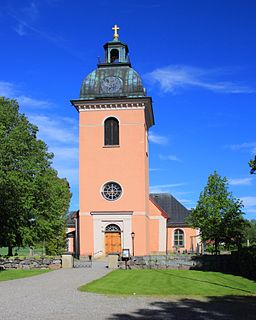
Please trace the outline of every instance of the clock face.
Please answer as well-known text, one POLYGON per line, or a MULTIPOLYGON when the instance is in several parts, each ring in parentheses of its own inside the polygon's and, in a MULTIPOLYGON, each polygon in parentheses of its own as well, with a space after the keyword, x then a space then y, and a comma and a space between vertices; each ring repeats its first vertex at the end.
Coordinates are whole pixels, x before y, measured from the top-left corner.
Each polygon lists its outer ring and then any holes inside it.
POLYGON ((103 92, 108 93, 115 93, 119 91, 121 89, 122 85, 122 80, 118 77, 113 76, 109 76, 107 77, 101 81, 101 88, 103 92))

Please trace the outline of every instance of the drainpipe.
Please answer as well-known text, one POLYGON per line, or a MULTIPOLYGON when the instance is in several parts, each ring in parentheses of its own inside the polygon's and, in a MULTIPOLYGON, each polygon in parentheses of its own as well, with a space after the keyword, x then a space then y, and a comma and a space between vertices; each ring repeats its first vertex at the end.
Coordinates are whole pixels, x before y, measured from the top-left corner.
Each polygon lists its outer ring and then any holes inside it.
POLYGON ((168 240, 169 242, 168 237, 168 222, 169 218, 167 218, 166 221, 166 257, 168 254, 168 240))
POLYGON ((80 254, 80 243, 79 234, 80 236, 79 227, 79 212, 77 212, 77 217, 75 219, 75 254, 76 258, 79 258, 80 254))

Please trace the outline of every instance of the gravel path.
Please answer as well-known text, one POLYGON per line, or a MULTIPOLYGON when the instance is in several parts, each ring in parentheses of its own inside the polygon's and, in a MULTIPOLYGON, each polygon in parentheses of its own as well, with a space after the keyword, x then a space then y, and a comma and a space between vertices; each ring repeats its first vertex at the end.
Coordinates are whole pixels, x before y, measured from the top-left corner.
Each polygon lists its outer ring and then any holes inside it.
POLYGON ((80 292, 76 289, 81 285, 104 275, 108 272, 101 261, 94 264, 92 269, 63 269, 40 275, 29 278, 19 279, 10 281, 0 282, 0 320, 25 320, 34 319, 38 320, 63 319, 75 320, 128 319, 183 319, 188 320, 199 319, 213 319, 234 320, 239 319, 248 320, 255 319, 256 309, 256 301, 255 297, 230 297, 214 298, 201 300, 182 298, 178 299, 171 299, 136 297, 112 297, 80 292))

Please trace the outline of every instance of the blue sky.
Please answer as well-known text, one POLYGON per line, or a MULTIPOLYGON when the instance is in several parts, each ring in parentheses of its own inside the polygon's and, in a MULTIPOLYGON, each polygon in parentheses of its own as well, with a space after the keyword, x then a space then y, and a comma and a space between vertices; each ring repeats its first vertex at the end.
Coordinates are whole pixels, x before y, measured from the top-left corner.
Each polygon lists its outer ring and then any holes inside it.
POLYGON ((150 187, 152 192, 170 192, 188 208, 194 207, 209 175, 215 170, 221 175, 227 177, 234 196, 243 200, 247 219, 256 218, 256 177, 249 174, 248 160, 256 154, 255 110, 256 104, 256 18, 256 2, 252 0, 140 0, 114 2, 99 0, 95 2, 83 0, 72 1, 62 0, 7 0, 0 3, 0 32, 1 48, 0 71, 0 95, 18 99, 22 110, 39 129, 39 137, 43 139, 55 155, 54 165, 61 177, 68 177, 73 194, 71 209, 78 210, 78 114, 70 104, 70 99, 78 98, 82 79, 96 67, 98 56, 103 57, 103 44, 112 39, 112 25, 119 24, 120 40, 128 44, 133 68, 141 75, 148 94, 153 97, 153 104, 156 125, 150 130, 150 187))

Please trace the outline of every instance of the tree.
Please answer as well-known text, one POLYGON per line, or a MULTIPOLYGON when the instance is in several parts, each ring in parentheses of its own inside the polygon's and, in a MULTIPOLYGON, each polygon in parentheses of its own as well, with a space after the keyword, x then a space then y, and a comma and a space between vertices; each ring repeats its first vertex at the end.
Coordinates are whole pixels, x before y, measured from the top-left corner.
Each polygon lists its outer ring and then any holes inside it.
POLYGON ((57 173, 51 166, 51 161, 54 155, 49 153, 46 144, 36 137, 38 128, 29 122, 25 115, 19 113, 19 107, 17 101, 0 97, 0 204, 0 246, 8 246, 8 255, 12 255, 12 250, 14 246, 19 246, 32 245, 43 237, 49 239, 54 236, 53 231, 58 223, 63 227, 64 215, 68 209, 70 196, 69 187, 67 181, 57 177, 57 173), (47 183, 42 182, 48 179, 47 183), (46 201, 47 196, 50 200, 46 201))
POLYGON ((218 252, 220 244, 223 243, 228 247, 232 245, 239 247, 241 244, 244 236, 245 222, 242 211, 243 205, 241 201, 234 198, 232 194, 228 190, 227 178, 219 176, 216 171, 208 177, 208 181, 206 186, 201 194, 196 206, 189 217, 189 221, 192 226, 200 229, 200 235, 203 242, 208 242, 214 245, 215 253, 218 252))
POLYGON ((253 220, 248 221, 248 223, 245 234, 245 240, 249 240, 249 244, 251 245, 255 245, 256 243, 256 220, 252 219, 253 220))
POLYGON ((253 159, 249 161, 249 165, 251 168, 250 173, 253 174, 255 173, 256 169, 256 155, 253 161, 253 159))

